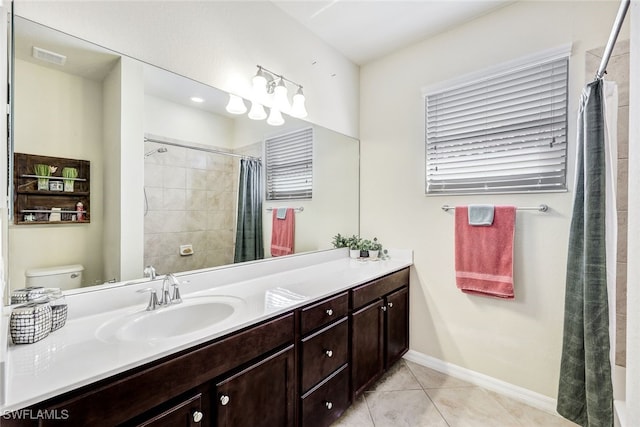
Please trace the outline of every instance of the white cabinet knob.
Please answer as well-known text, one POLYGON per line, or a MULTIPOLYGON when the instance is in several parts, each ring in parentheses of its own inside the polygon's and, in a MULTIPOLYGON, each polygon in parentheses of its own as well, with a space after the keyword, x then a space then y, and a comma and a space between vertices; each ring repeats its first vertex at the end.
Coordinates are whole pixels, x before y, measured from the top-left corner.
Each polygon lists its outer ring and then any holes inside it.
POLYGON ((194 422, 198 423, 202 420, 203 416, 203 413, 198 411, 194 411, 192 415, 194 422))
POLYGON ((328 401, 327 402, 326 400, 325 405, 328 410, 331 410, 333 406, 332 402, 328 401))
POLYGON ((325 355, 330 358, 334 355, 333 354, 332 350, 325 350, 325 355))
POLYGON ((225 395, 223 395, 220 397, 220 401, 223 406, 224 406, 228 404, 230 400, 229 396, 225 395))
POLYGON ((326 313, 328 316, 332 316, 333 315, 333 311, 332 309, 328 309, 327 308, 326 313))
POLYGON ((379 308, 383 311, 387 311, 387 306, 382 306, 379 308))
POLYGON ((389 308, 392 308, 393 307, 393 303, 391 302, 389 302, 388 305, 389 308))

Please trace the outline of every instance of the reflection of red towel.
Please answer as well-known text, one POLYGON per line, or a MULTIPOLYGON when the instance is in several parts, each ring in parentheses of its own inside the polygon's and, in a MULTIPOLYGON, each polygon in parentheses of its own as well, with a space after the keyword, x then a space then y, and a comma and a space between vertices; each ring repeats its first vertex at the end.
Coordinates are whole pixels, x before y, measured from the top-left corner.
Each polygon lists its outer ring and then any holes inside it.
POLYGON ((273 208, 272 225, 271 254, 273 257, 292 254, 294 250, 294 239, 295 219, 294 208, 287 208, 285 219, 277 219, 277 209, 273 208))
POLYGON ((472 226, 468 224, 468 210, 466 206, 455 208, 455 259, 456 281, 457 287, 464 292, 509 299, 514 299, 513 280, 513 247, 515 227, 515 206, 495 206, 494 221, 491 226, 472 226))

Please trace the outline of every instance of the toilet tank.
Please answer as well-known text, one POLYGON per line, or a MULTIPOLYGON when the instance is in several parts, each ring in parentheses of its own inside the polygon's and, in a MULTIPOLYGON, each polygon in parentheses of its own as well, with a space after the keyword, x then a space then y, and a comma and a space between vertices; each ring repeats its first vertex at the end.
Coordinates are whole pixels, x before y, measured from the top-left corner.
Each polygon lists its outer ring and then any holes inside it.
POLYGON ((54 267, 29 269, 25 271, 26 286, 38 286, 54 288, 59 288, 62 290, 72 289, 81 287, 82 281, 82 274, 84 267, 78 264, 72 265, 56 266, 54 267))

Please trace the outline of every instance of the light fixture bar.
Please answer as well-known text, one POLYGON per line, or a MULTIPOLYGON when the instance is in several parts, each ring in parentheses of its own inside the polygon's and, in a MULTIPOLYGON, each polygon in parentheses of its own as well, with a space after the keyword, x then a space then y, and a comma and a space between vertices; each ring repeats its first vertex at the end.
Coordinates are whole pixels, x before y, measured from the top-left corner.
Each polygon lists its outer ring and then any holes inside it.
POLYGON ((300 87, 302 87, 302 85, 289 79, 262 66, 261 65, 257 65, 257 67, 263 71, 267 72, 273 76, 271 77, 276 77, 281 79, 294 85, 300 87))

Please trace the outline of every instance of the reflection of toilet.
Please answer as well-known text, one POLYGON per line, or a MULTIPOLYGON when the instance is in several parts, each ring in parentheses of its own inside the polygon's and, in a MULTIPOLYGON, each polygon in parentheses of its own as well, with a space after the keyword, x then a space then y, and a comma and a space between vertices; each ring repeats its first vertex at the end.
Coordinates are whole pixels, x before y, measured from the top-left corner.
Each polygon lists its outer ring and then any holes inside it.
POLYGON ((39 268, 29 269, 25 271, 26 282, 26 286, 38 286, 54 288, 59 288, 63 290, 78 288, 82 286, 82 273, 84 269, 83 265, 76 264, 74 265, 68 265, 44 268, 39 268))

